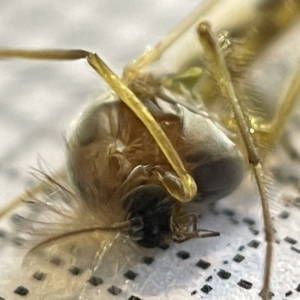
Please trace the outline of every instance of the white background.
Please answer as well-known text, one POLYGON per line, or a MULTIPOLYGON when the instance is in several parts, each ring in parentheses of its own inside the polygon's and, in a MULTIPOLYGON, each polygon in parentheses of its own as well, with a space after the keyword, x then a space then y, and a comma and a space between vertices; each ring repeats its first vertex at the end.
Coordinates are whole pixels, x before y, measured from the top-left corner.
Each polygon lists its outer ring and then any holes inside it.
MULTIPOLYGON (((85 106, 104 89, 101 80, 85 62, 29 62, 17 60, 0 62, 0 202, 1 206, 22 192, 30 180, 30 166, 36 166, 40 155, 53 169, 63 164, 64 150, 63 136, 66 132, 70 123, 85 106)), ((0 48, 79 48, 97 52, 115 70, 120 73, 124 65, 140 55, 149 45, 153 45, 161 39, 199 3, 195 0, 183 1, 130 0, 124 1, 111 0, 61 1, 24 1, 0 1, 0 48)), ((240 222, 236 226, 223 214, 216 215, 207 214, 202 222, 203 227, 222 232, 221 238, 192 241, 179 245, 173 245, 168 251, 158 254, 157 263, 151 266, 150 281, 146 281, 146 276, 140 275, 139 279, 133 283, 123 281, 124 292, 117 297, 107 293, 105 288, 100 289, 100 299, 127 299, 133 293, 143 299, 256 299, 262 285, 264 242, 256 250, 246 245, 253 239, 263 241, 261 215, 257 196, 250 191, 242 190, 221 203, 221 206, 234 207, 239 211, 234 218, 240 222), (246 216, 252 218, 257 222, 255 226, 261 233, 257 236, 253 235, 241 220, 246 216), (199 270, 194 266, 200 257, 214 264, 206 271, 199 270), (232 262, 233 256, 238 253, 237 248, 245 244, 245 251, 240 253, 247 258, 239 264, 232 262), (189 260, 182 262, 174 255, 179 250, 189 250, 192 256, 189 260), (209 275, 213 275, 213 280, 209 283, 214 289, 207 295, 200 291, 209 275), (241 278, 254 283, 251 290, 242 289, 236 284, 241 278), (222 268, 233 273, 229 280, 221 280, 216 274, 222 268), (195 289, 198 294, 190 296, 195 289), (145 289, 145 282, 149 285, 145 289), (223 264, 228 259, 228 264, 223 264)), ((273 290, 276 295, 273 299, 283 299, 286 292, 292 289, 293 295, 288 299, 296 299, 300 294, 294 290, 299 283, 299 254, 289 250, 290 245, 282 241, 280 245, 276 245, 276 267, 273 278, 273 290)), ((21 284, 26 285, 27 279, 13 271, 20 259, 16 260, 8 250, 2 249, 0 271, 0 295, 9 299, 21 299, 21 297, 12 295, 14 288, 21 284)), ((293 231, 293 238, 300 238, 295 213, 294 218, 283 222, 276 219, 280 240, 293 231)), ((40 299, 37 295, 29 294, 25 299, 40 299)), ((1 243, 10 243, 9 239, 3 239, 1 243)), ((136 267, 143 275, 143 267, 136 267)), ((287 209, 294 212, 294 208, 287 209)))

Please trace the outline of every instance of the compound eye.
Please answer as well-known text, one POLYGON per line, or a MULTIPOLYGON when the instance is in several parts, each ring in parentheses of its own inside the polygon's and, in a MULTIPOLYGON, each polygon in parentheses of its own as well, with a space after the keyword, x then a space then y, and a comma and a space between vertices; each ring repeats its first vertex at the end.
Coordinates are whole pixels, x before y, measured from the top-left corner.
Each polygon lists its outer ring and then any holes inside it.
POLYGON ((193 170, 194 178, 196 183, 202 200, 209 201, 215 201, 220 199, 233 192, 238 186, 241 182, 244 174, 244 162, 240 157, 236 157, 232 156, 234 157, 223 158, 219 160, 210 161, 206 163, 200 165, 195 169, 193 170))

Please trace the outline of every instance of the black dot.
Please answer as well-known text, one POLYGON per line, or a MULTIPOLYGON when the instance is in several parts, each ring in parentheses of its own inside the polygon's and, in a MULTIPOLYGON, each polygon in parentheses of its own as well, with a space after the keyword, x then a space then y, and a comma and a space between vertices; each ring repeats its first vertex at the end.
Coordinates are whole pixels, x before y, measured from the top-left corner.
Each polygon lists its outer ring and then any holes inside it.
POLYGON ((113 285, 107 289, 108 292, 113 295, 119 295, 122 291, 121 289, 113 285))
POLYGON ((291 250, 297 252, 295 253, 300 253, 300 249, 293 246, 291 246, 291 250))
POLYGON ((152 263, 154 260, 154 258, 149 256, 146 256, 142 258, 142 262, 146 264, 147 265, 153 264, 152 263))
POLYGON ((229 279, 231 277, 231 273, 228 272, 222 269, 221 268, 217 274, 220 278, 228 280, 226 279, 229 279))
POLYGON ((260 242, 256 240, 253 240, 251 241, 247 244, 248 246, 256 249, 256 247, 257 249, 260 244, 260 242))
POLYGON ((297 292, 300 292, 300 285, 299 283, 296 289, 297 292))
POLYGON ((283 211, 277 216, 282 219, 287 219, 289 217, 290 213, 286 211, 283 211))
POLYGON ((249 282, 245 280, 241 279, 238 283, 239 286, 245 289, 249 289, 248 290, 252 288, 252 283, 249 282))
POLYGON ((163 250, 167 250, 170 246, 168 244, 161 242, 158 247, 163 250))
POLYGON ((224 263, 222 264, 228 264, 228 260, 226 260, 222 262, 224 263))
POLYGON ((191 292, 191 296, 195 295, 197 292, 196 290, 195 290, 191 292))
POLYGON ((211 281, 213 277, 211 275, 207 277, 205 281, 208 282, 210 282, 211 281))
POLYGON ((235 212, 233 210, 229 209, 223 209, 222 212, 223 214, 228 216, 231 217, 235 215, 235 212))
POLYGON ((142 299, 133 295, 132 295, 126 300, 142 300, 142 299))
POLYGON ((134 280, 138 274, 132 271, 133 270, 128 270, 127 272, 123 274, 123 276, 130 280, 134 280))
POLYGON ((296 241, 295 239, 288 236, 284 238, 284 242, 285 241, 290 244, 295 245, 297 243, 297 239, 296 241))
POLYGON ((245 245, 244 247, 243 245, 239 247, 238 250, 239 251, 243 251, 245 249, 245 245))
POLYGON ((45 279, 46 275, 45 273, 37 271, 37 273, 36 271, 33 275, 33 278, 39 281, 43 281, 45 279))
POLYGON ((176 254, 176 256, 182 259, 182 260, 186 260, 186 259, 190 258, 190 253, 186 251, 180 250, 182 251, 178 251, 176 254))
POLYGON ((71 274, 76 276, 81 274, 82 273, 82 269, 78 268, 80 267, 72 266, 69 270, 69 271, 71 274))
POLYGON ((60 258, 56 257, 52 257, 50 260, 50 263, 56 266, 59 266, 62 262, 60 258))
POLYGON ((208 285, 204 285, 201 289, 201 291, 207 294, 212 290, 212 287, 208 285))
POLYGON ((286 298, 287 297, 291 295, 292 295, 292 291, 289 291, 285 293, 286 298))
POLYGON ((245 258, 243 255, 237 254, 236 254, 233 259, 233 261, 237 262, 238 263, 242 262, 245 258))
POLYGON ((249 229, 252 233, 254 235, 258 235, 259 234, 259 230, 252 228, 254 227, 249 227, 249 229))
POLYGON ((256 222, 254 222, 256 221, 248 217, 244 217, 242 221, 248 225, 251 226, 255 225, 256 222))
POLYGON ((30 291, 26 288, 22 286, 17 287, 14 291, 14 293, 19 295, 22 296, 26 296, 29 292, 30 291))
POLYGON ((103 280, 99 277, 93 276, 92 275, 88 281, 91 285, 96 286, 101 285, 99 284, 103 284, 103 280))
POLYGON ((211 263, 208 262, 204 260, 200 259, 196 264, 196 266, 203 269, 208 269, 206 268, 210 267, 211 263))

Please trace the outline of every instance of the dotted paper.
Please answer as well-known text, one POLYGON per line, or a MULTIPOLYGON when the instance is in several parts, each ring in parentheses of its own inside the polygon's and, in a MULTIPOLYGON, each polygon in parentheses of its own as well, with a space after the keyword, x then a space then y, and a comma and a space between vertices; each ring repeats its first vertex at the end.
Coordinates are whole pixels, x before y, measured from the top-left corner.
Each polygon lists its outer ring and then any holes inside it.
MULTIPOLYGON (((265 245, 259 200, 246 178, 243 187, 213 207, 205 205, 199 208, 202 217, 199 221, 200 227, 221 232, 221 237, 199 240, 193 240, 180 244, 173 244, 165 249, 143 250, 121 237, 119 242, 127 247, 116 246, 107 257, 107 264, 116 264, 116 273, 101 270, 101 264, 93 271, 68 263, 59 257, 51 257, 42 270, 39 265, 30 274, 21 269, 23 257, 27 251, 12 229, 10 219, 1 221, 0 234, 0 299, 33 299, 44 293, 43 299, 61 299, 64 292, 66 299, 76 299, 81 295, 86 299, 141 299, 146 300, 163 299, 257 299, 262 286, 263 264, 265 245), (53 286, 53 274, 60 274, 62 281, 53 286), (70 283, 69 291, 57 286, 65 280, 70 283)), ((29 174, 31 166, 35 167, 44 160, 51 170, 59 168, 64 163, 64 137, 68 132, 71 122, 86 105, 105 88, 101 81, 84 62, 61 63, 25 62, 0 62, 1 85, 0 90, 0 117, 1 133, 0 170, 1 206, 8 202, 33 183, 29 174)), ((0 27, 1 47, 48 48, 82 48, 99 52, 116 71, 121 72, 123 66, 141 54, 148 45, 153 45, 195 7, 198 1, 179 3, 175 1, 126 1, 126 5, 103 0, 73 1, 71 6, 67 0, 54 4, 50 1, 44 1, 41 5, 32 0, 26 2, 26 12, 18 2, 0 3, 0 27)), ((284 207, 280 194, 281 186, 276 185, 274 194, 277 201, 273 206, 272 212, 277 233, 276 254, 272 279, 274 299, 281 299, 285 296, 291 299, 299 297, 299 279, 300 257, 298 244, 293 245, 283 239, 299 241, 299 211, 292 206, 284 207)))

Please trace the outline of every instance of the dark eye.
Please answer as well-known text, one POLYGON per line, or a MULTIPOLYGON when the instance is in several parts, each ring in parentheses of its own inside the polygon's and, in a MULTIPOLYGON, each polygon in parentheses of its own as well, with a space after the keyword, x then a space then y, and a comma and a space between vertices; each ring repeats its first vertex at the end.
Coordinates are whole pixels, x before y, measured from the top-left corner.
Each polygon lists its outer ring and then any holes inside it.
POLYGON ((234 191, 240 183, 243 177, 244 171, 244 164, 242 159, 238 157, 234 157, 223 158, 219 160, 210 161, 202 164, 193 170, 193 176, 198 188, 202 200, 214 201, 222 198, 234 191))
POLYGON ((125 205, 128 212, 128 219, 138 218, 142 220, 143 227, 136 230, 132 229, 129 235, 140 245, 146 248, 153 248, 165 243, 166 239, 171 236, 170 219, 172 215, 174 200, 160 187, 152 185, 137 187, 125 200, 125 205))

